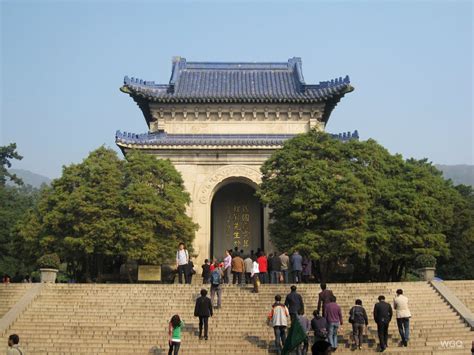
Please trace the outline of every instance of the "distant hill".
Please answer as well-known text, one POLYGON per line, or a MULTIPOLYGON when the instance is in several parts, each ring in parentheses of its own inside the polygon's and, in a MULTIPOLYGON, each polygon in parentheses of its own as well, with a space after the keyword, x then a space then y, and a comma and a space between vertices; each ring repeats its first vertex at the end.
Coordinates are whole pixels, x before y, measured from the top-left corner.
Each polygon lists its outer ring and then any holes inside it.
MULTIPOLYGON (((436 164, 436 168, 437 168, 443 172, 443 176, 447 179, 451 179, 455 185, 461 184, 474 186, 474 165, 446 165, 436 164)), ((44 183, 50 185, 51 179, 45 176, 31 172, 31 171, 20 169, 9 169, 9 171, 15 174, 21 178, 25 183, 33 186, 34 187, 38 188, 44 183)))
MULTIPOLYGON (((44 183, 49 185, 51 181, 51 179, 45 176, 31 172, 31 171, 20 169, 9 169, 9 173, 10 172, 17 175, 18 177, 22 179, 25 184, 38 188, 44 183)), ((9 181, 7 184, 11 184, 9 181)))
POLYGON ((434 165, 443 172, 443 176, 447 179, 451 179, 455 185, 461 184, 474 186, 474 165, 434 165))

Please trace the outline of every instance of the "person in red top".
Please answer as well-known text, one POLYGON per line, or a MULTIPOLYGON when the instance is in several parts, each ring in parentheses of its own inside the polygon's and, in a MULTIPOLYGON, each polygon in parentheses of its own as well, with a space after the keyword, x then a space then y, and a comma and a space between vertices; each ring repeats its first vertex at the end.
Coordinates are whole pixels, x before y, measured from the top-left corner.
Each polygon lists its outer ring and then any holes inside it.
POLYGON ((267 258, 264 253, 263 251, 259 253, 259 257, 257 258, 257 262, 259 266, 259 277, 261 284, 268 283, 268 273, 267 258))
POLYGON ((216 258, 213 258, 211 263, 210 266, 210 270, 211 274, 213 270, 214 272, 215 267, 215 263, 216 264, 218 263, 216 258))

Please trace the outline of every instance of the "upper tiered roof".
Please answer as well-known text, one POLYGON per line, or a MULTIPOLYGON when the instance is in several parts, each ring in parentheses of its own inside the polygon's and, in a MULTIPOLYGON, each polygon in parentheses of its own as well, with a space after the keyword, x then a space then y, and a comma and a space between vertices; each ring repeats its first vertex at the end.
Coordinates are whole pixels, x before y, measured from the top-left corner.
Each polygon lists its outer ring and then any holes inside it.
POLYGON ((332 100, 336 102, 345 94, 353 90, 348 76, 322 82, 315 85, 310 85, 305 83, 302 72, 302 62, 300 58, 291 58, 287 62, 273 63, 187 62, 185 58, 177 57, 173 59, 172 73, 169 84, 157 84, 152 81, 145 81, 140 79, 125 77, 121 90, 129 94, 137 101, 148 101, 178 103, 251 103, 311 103, 332 100))

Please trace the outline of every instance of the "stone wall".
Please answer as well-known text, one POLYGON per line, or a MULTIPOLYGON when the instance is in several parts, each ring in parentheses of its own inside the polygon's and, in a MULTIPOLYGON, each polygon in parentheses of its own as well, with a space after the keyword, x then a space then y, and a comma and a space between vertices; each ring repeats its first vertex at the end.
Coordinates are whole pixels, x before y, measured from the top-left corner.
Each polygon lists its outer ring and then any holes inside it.
POLYGON ((304 132, 310 128, 317 127, 323 131, 325 124, 322 120, 324 104, 299 105, 293 104, 269 105, 221 105, 185 105, 151 104, 151 113, 153 120, 150 124, 150 131, 154 132, 160 130, 173 134, 276 134, 280 133, 293 134, 304 132))

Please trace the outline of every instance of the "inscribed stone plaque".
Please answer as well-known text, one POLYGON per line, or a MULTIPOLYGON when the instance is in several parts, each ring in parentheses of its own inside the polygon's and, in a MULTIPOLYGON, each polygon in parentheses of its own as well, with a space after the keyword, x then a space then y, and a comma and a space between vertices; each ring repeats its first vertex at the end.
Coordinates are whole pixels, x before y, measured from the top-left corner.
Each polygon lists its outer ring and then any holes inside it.
POLYGON ((215 195, 212 203, 213 245, 213 257, 224 258, 224 251, 236 247, 240 250, 244 249, 244 254, 248 254, 252 250, 256 251, 257 248, 261 247, 261 230, 262 208, 253 188, 245 184, 239 183, 232 183, 222 187, 215 195))
POLYGON ((139 265, 138 268, 138 281, 161 281, 161 266, 151 265, 139 265))

